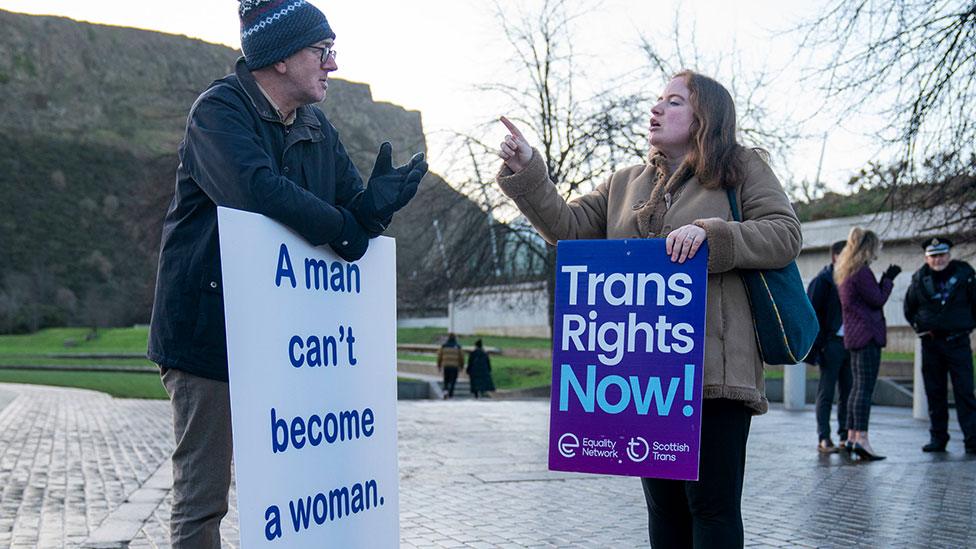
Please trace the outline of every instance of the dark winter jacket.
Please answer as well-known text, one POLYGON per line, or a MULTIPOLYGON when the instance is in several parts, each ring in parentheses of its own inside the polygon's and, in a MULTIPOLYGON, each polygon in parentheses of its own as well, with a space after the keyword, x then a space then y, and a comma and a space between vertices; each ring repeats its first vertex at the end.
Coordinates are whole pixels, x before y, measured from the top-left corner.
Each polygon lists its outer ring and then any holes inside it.
POLYGON ((463 368, 464 364, 464 352, 458 343, 454 340, 448 340, 443 346, 439 348, 436 363, 439 370, 443 368, 463 368))
POLYGON ((814 364, 818 363, 820 353, 829 337, 835 336, 843 323, 840 299, 833 276, 833 265, 827 265, 811 281, 807 289, 808 296, 816 313, 820 327, 818 335, 807 357, 814 364))
POLYGON ((883 276, 879 284, 869 266, 865 266, 845 279, 838 289, 841 303, 844 329, 844 347, 850 350, 860 349, 873 342, 880 347, 886 346, 886 324, 883 308, 893 288, 893 280, 883 276))
POLYGON ((931 332, 938 337, 955 334, 971 332, 976 326, 976 274, 970 264, 954 259, 946 268, 954 270, 947 281, 943 292, 939 292, 932 270, 926 265, 922 266, 913 276, 904 301, 905 317, 917 333, 931 332))
POLYGON ((228 376, 216 207, 223 206, 260 213, 282 223, 316 246, 329 243, 339 255, 353 260, 364 253, 370 235, 353 218, 363 190, 361 177, 346 153, 337 132, 316 106, 301 106, 291 127, 286 127, 262 93, 241 58, 233 74, 214 82, 191 107, 184 139, 180 145, 175 194, 164 221, 147 357, 163 367, 178 369, 206 378, 226 381, 228 376))

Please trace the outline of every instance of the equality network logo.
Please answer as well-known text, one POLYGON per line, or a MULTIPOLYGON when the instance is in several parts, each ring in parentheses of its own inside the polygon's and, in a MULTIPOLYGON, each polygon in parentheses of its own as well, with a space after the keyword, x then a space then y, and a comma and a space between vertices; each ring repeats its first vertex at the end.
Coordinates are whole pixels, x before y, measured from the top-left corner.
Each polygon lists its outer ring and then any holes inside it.
MULTIPOLYGON (((638 463, 642 462, 648 458, 650 453, 650 446, 645 438, 639 436, 631 437, 626 447, 626 453, 628 458, 633 462, 638 463)), ((558 452, 565 458, 573 458, 577 456, 577 451, 581 445, 578 436, 573 433, 566 432, 558 439, 557 446, 558 452)))
POLYGON ((565 458, 572 458, 576 456, 576 450, 581 446, 578 437, 572 433, 565 433, 559 438, 557 446, 560 454, 565 458))

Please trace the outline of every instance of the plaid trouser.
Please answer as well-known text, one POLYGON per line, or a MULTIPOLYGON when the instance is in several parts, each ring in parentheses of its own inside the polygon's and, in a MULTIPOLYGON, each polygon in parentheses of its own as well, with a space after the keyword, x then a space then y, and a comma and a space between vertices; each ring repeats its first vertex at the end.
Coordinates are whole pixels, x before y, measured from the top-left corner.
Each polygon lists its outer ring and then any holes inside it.
POLYGON ((848 404, 848 428, 859 431, 867 431, 869 422, 872 397, 880 368, 880 347, 872 342, 864 347, 850 351, 851 368, 853 375, 853 384, 848 404))

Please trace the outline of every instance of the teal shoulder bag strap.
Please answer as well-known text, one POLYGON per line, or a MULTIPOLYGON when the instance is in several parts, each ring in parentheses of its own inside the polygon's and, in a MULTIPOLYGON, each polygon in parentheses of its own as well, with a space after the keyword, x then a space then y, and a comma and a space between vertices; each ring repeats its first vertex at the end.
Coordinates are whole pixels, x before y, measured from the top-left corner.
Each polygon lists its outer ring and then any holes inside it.
MULTIPOLYGON (((819 330, 819 324, 814 310, 806 293, 795 260, 780 269, 737 269, 746 288, 750 303, 758 345, 763 362, 771 365, 792 364, 799 363, 811 349, 819 330)), ((727 188, 728 201, 735 221, 742 221, 736 199, 735 188, 727 188)))

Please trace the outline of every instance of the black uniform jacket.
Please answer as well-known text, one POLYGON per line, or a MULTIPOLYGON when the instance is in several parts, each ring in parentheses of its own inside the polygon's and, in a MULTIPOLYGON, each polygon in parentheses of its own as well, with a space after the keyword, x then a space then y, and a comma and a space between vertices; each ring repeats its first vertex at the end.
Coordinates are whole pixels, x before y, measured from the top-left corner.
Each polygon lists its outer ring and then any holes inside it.
POLYGON ((914 273, 904 301, 904 311, 906 319, 913 327, 917 333, 932 332, 936 337, 969 332, 976 328, 976 274, 970 264, 954 259, 947 268, 955 269, 946 283, 947 287, 946 296, 939 297, 931 269, 926 265, 914 273))

